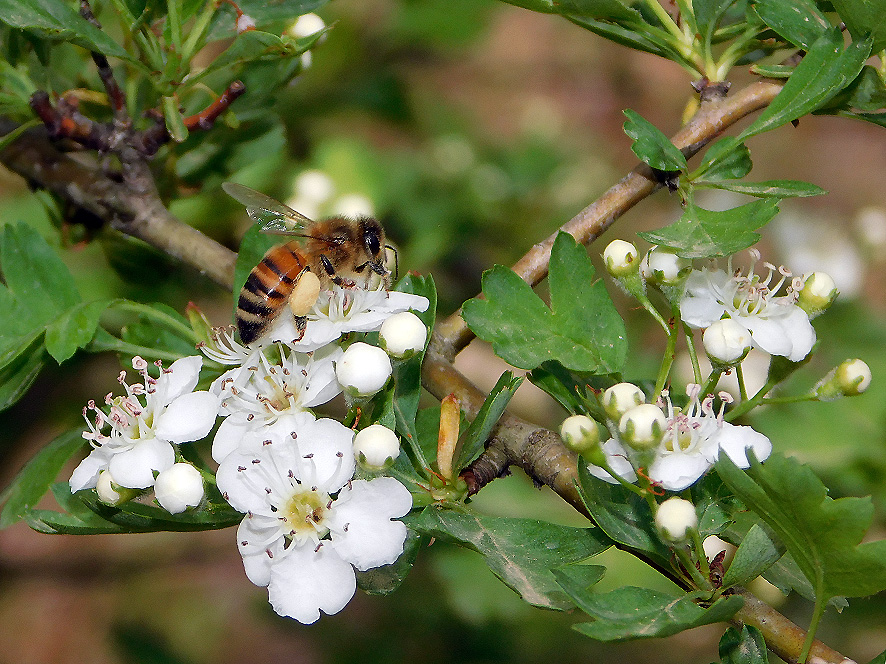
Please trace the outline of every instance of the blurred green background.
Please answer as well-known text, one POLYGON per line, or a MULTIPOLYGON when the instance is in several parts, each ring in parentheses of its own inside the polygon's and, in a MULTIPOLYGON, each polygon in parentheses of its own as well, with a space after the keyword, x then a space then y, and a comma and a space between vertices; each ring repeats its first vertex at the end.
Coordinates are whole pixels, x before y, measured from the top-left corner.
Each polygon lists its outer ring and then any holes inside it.
MULTIPOLYGON (((242 124, 217 129, 181 147, 164 168, 174 169, 180 186, 171 206, 177 216, 235 249, 248 223, 240 206, 220 193, 220 170, 297 207, 301 174, 322 170, 334 186, 316 213, 327 213, 342 205, 370 205, 398 248, 400 269, 432 273, 440 290, 440 315, 447 315, 478 292, 481 272, 495 263, 510 264, 623 176, 635 163, 620 110, 632 107, 667 133, 674 133, 693 90, 678 66, 604 42, 567 21, 484 0, 338 0, 318 12, 334 28, 312 54, 312 65, 267 108, 250 108, 249 93, 233 106, 242 124), (237 133, 235 149, 224 148, 225 132, 237 133)), ((624 659, 664 662, 713 662, 721 627, 711 626, 659 641, 601 647, 568 629, 580 617, 532 609, 494 578, 477 555, 437 544, 423 553, 403 589, 388 598, 357 597, 342 613, 307 627, 272 614, 264 591, 248 583, 231 532, 100 537, 43 536, 19 525, 0 533, 0 662, 182 663, 275 662, 579 662, 624 659)), ((756 167, 750 179, 805 178, 831 191, 826 197, 785 202, 760 245, 765 259, 800 273, 821 269, 834 275, 843 296, 816 324, 821 344, 815 357, 789 387, 800 392, 843 359, 861 356, 873 369, 874 386, 862 397, 821 405, 802 404, 759 412, 750 422, 773 439, 776 448, 812 464, 836 496, 872 494, 878 511, 871 537, 883 537, 886 520, 886 443, 884 439, 886 264, 886 145, 881 128, 823 116, 752 139, 750 146, 756 167)), ((166 303, 181 311, 194 300, 217 325, 231 322, 231 294, 136 242, 104 235, 89 243, 82 225, 57 229, 58 207, 44 195, 31 193, 17 176, 0 171, 0 224, 27 220, 60 249, 85 299, 119 296, 166 303)), ((0 417, 0 486, 4 486, 33 453, 60 431, 78 425, 82 404, 116 388, 117 359, 80 355, 60 368, 44 372, 25 399, 0 417)), ((886 648, 886 604, 882 597, 855 601, 839 616, 827 615, 820 638, 861 662, 886 648)), ((584 520, 547 491, 538 491, 518 472, 485 488, 474 503, 481 511, 582 525, 584 520)), ((681 215, 678 197, 661 191, 624 216, 590 251, 596 263, 607 241, 669 223, 681 215)), ((644 377, 656 369, 664 342, 641 312, 611 289, 632 330, 629 377, 644 377)), ((481 344, 473 343, 456 364, 481 386, 489 389, 505 367, 481 344)), ((660 584, 641 564, 615 552, 603 555, 610 569, 601 586, 660 584)), ((555 428, 564 412, 528 384, 513 401, 518 414, 555 428)), ((802 624, 809 619, 810 605, 789 597, 782 610, 802 624)), ((735 205, 732 199, 707 198, 708 207, 735 205)), ((733 85, 752 80, 749 73, 736 71, 733 85)))

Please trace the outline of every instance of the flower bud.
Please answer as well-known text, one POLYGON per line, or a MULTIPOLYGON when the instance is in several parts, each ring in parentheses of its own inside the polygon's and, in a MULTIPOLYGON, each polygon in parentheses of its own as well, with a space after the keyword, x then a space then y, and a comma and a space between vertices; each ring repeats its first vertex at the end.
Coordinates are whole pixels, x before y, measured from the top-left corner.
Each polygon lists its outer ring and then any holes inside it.
POLYGON ((637 273, 639 267, 637 261, 638 252, 634 244, 618 239, 612 241, 605 249, 603 253, 603 258, 607 270, 613 277, 620 278, 637 273))
POLYGON ((614 421, 618 421, 628 410, 645 403, 645 396, 641 389, 633 384, 625 382, 611 386, 604 392, 602 400, 603 407, 608 416, 614 421))
POLYGON ((821 313, 830 307, 838 295, 838 291, 832 278, 824 272, 814 272, 806 279, 800 292, 797 304, 811 317, 821 313))
POLYGON ((750 333, 745 326, 731 318, 725 318, 714 322, 703 332, 703 344, 706 352, 714 365, 718 364, 722 366, 733 366, 742 361, 754 344, 750 333))
POLYGON ((129 501, 140 493, 139 490, 122 487, 116 484, 108 470, 104 470, 99 473, 95 487, 99 500, 103 503, 113 506, 129 501))
POLYGON ((861 394, 867 390, 871 382, 872 376, 869 366, 859 358, 845 361, 832 370, 819 382, 814 391, 815 395, 819 400, 826 401, 835 399, 841 396, 855 396, 861 394))
POLYGON ((595 421, 584 415, 574 415, 565 419, 560 426, 560 435, 567 447, 577 453, 587 456, 589 452, 600 447, 600 435, 598 427, 595 421))
POLYGON ((368 469, 374 471, 382 470, 393 464, 400 452, 400 445, 399 440, 394 431, 380 424, 374 424, 356 433, 353 443, 355 457, 359 463, 368 469))
POLYGON ((411 312, 407 311, 395 314, 389 317, 382 325, 379 332, 380 345, 389 355, 398 359, 407 359, 423 349, 427 336, 427 328, 418 316, 411 312))
POLYGON ((344 391, 351 397, 364 398, 372 396, 384 387, 392 372, 392 366, 388 355, 380 348, 358 341, 347 348, 336 364, 336 376, 344 391))
POLYGON ((312 12, 301 16, 293 22, 287 30, 287 33, 294 38, 303 38, 314 34, 324 29, 326 25, 322 18, 312 12))
POLYGON ((640 266, 641 273, 648 282, 668 286, 676 285, 691 271, 691 262, 684 258, 677 256, 673 251, 659 247, 654 247, 644 256, 640 266))
POLYGON ((665 540, 674 543, 680 543, 686 540, 689 531, 698 527, 698 517, 694 505, 690 502, 678 497, 673 497, 660 504, 655 515, 655 525, 659 532, 665 540))
POLYGON ((619 429, 624 443, 637 450, 649 450, 657 446, 661 441, 667 426, 667 419, 662 409, 653 404, 641 404, 627 411, 621 418, 619 422, 619 429))
POLYGON ((155 497, 162 507, 172 514, 177 514, 183 512, 189 507, 196 507, 204 497, 204 487, 202 475, 195 467, 187 463, 176 463, 168 469, 158 474, 154 485, 155 497))

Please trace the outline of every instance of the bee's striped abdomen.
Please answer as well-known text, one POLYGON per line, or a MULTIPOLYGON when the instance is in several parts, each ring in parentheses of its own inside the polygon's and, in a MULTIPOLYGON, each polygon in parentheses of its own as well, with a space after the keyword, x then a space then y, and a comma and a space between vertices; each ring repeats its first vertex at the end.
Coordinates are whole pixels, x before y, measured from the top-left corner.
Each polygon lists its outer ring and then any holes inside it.
POLYGON ((258 338, 286 304, 290 294, 299 275, 308 264, 301 254, 299 244, 295 241, 275 246, 268 251, 257 266, 252 270, 240 293, 236 315, 238 329, 242 342, 248 344, 258 338))

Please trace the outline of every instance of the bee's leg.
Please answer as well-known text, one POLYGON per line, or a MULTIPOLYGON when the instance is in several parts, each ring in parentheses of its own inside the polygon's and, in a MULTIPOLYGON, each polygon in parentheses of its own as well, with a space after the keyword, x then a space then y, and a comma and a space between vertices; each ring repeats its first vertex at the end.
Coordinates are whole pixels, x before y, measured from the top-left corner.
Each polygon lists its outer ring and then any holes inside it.
POLYGON ((296 343, 302 340, 304 336, 306 328, 307 322, 307 318, 304 316, 295 316, 294 318, 296 330, 298 335, 291 343, 296 343))
POLYGON ((324 269, 330 278, 335 284, 345 288, 354 288, 357 284, 350 279, 344 278, 336 274, 335 268, 326 255, 320 254, 320 261, 324 269))

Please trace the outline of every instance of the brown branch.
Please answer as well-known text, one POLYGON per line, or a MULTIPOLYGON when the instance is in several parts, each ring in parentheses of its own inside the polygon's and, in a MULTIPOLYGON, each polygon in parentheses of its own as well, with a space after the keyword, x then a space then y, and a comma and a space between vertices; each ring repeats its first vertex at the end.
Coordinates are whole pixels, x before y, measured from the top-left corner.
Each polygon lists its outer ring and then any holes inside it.
MULTIPOLYGON (((23 177, 34 187, 49 190, 74 205, 94 214, 115 229, 142 240, 195 268, 222 286, 230 290, 233 284, 235 253, 174 217, 165 207, 158 194, 149 170, 142 162, 134 169, 132 177, 123 182, 109 176, 98 165, 77 159, 60 151, 43 128, 27 131, 0 153, 0 162, 23 177)), ((14 123, 0 119, 0 133, 5 134, 17 127, 14 123)))

